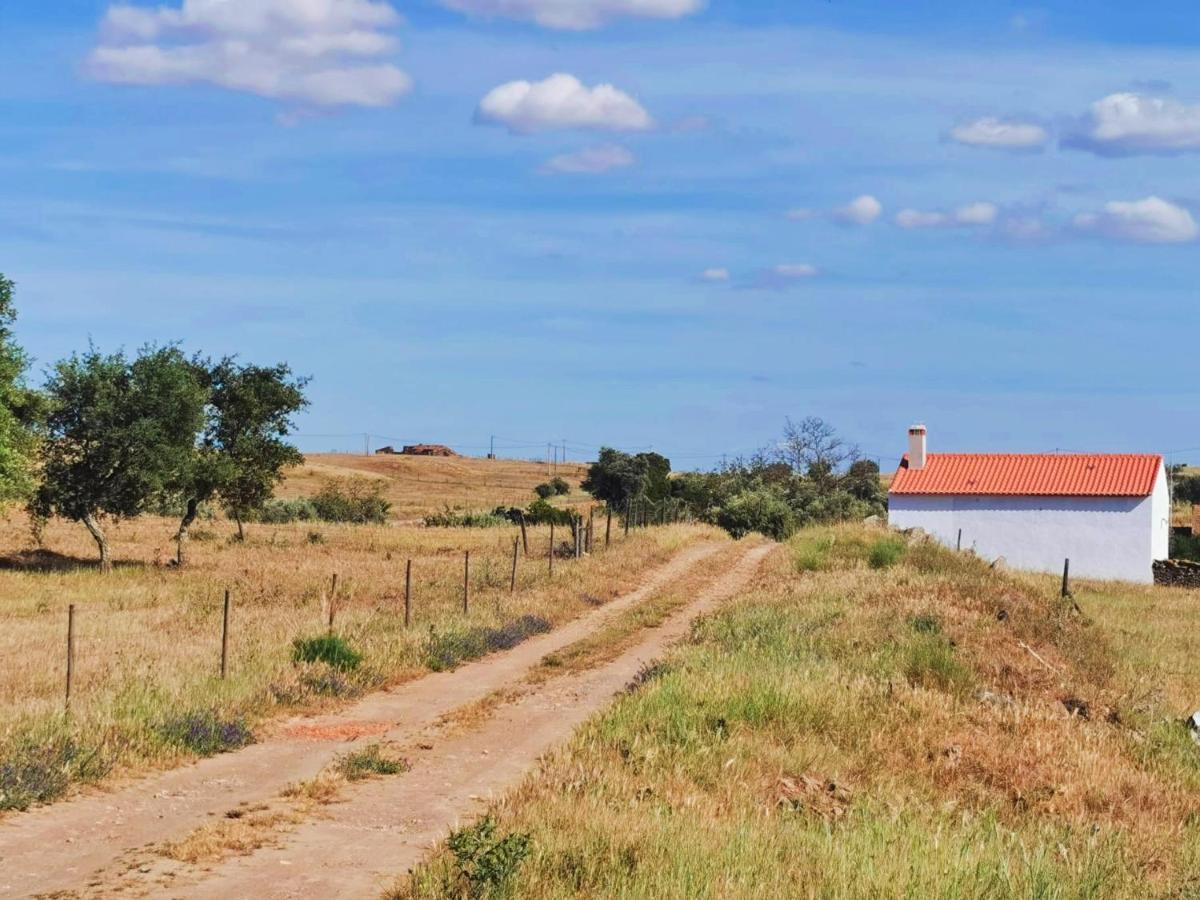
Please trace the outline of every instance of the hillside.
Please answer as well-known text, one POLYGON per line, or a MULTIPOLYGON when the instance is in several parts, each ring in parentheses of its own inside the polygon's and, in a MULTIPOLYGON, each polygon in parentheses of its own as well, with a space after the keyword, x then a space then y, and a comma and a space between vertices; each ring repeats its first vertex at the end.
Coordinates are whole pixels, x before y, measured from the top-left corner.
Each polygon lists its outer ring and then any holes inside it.
MULTIPOLYGON (((534 497, 533 488, 551 477, 546 464, 520 460, 494 460, 466 457, 441 458, 392 455, 310 454, 304 465, 288 471, 277 495, 286 498, 316 494, 329 479, 353 477, 375 478, 386 482, 385 496, 393 504, 392 517, 398 521, 411 522, 447 507, 470 510, 487 510, 500 505, 525 507, 534 497)), ((587 503, 591 499, 578 488, 586 473, 587 465, 580 463, 559 463, 555 473, 572 485, 572 493, 557 502, 570 505, 587 503)))

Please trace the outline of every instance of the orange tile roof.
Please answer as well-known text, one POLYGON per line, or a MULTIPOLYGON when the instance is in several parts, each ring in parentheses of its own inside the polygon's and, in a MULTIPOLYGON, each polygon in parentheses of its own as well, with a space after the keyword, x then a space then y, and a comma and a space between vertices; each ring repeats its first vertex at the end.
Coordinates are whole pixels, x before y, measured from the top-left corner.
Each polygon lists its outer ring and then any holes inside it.
POLYGON ((969 454, 938 453, 927 455, 925 469, 909 470, 907 454, 903 459, 889 488, 889 494, 918 495, 1015 495, 1038 496, 1145 496, 1151 495, 1162 461, 1162 456, 1143 454, 969 454))

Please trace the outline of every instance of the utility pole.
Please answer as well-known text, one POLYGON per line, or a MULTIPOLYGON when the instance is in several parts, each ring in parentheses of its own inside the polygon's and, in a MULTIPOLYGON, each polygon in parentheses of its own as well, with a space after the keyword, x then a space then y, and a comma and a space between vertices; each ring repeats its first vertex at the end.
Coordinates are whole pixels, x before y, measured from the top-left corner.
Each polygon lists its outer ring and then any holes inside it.
POLYGON ((492 460, 496 459, 495 450, 495 437, 496 436, 492 435, 490 441, 490 448, 488 458, 492 460))
POLYGON ((553 472, 552 468, 551 453, 551 444, 549 441, 547 444, 547 476, 550 477, 553 472))
POLYGON ((364 433, 364 456, 370 456, 370 436, 368 433, 364 433))
POLYGON ((566 461, 567 447, 567 443, 566 439, 563 439, 562 446, 562 453, 561 460, 564 465, 566 461))

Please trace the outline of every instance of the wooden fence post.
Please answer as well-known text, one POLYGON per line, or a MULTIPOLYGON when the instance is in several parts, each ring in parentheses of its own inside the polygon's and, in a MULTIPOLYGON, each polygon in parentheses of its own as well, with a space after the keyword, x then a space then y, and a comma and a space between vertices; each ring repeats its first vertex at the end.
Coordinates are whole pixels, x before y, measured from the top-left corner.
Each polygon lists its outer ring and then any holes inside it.
POLYGON ((1071 596, 1070 590, 1069 573, 1069 557, 1064 562, 1061 592, 1061 598, 1067 598, 1071 596))
POLYGON ((70 604, 68 610, 66 677, 65 708, 69 711, 71 703, 74 674, 75 642, 75 604, 70 604))
POLYGON ((590 507, 587 531, 587 539, 586 552, 590 554, 593 552, 594 534, 594 507, 590 507))
POLYGON ((228 650, 231 598, 230 590, 226 588, 224 596, 221 648, 220 669, 220 676, 223 681, 227 677, 228 650))
POLYGON ((411 626, 411 589, 412 561, 410 558, 406 564, 405 590, 404 609, 404 624, 406 629, 411 626))
POLYGON ((528 559, 529 553, 528 539, 525 515, 523 511, 521 511, 519 519, 522 545, 524 554, 528 559))
POLYGON ((612 510, 611 506, 607 506, 607 513, 605 535, 605 546, 606 550, 610 546, 612 525, 612 510))
POLYGON ((958 529, 957 538, 956 550, 961 551, 962 541, 962 528, 958 529))
POLYGON ((552 575, 554 568, 555 544, 554 539, 555 525, 554 521, 551 521, 550 526, 550 541, 549 564, 549 574, 552 575))
POLYGON ((514 538, 514 544, 511 576, 510 593, 515 593, 517 580, 519 541, 514 538))
POLYGON ((333 633, 334 627, 336 604, 336 598, 338 582, 338 576, 336 572, 332 576, 330 596, 329 597, 328 622, 328 629, 329 633, 333 633))
POLYGON ((470 576, 470 551, 466 550, 464 560, 464 577, 463 600, 463 611, 464 615, 469 614, 469 608, 470 586, 469 580, 470 576))
POLYGON ((632 499, 627 500, 624 527, 624 537, 628 538, 630 530, 632 511, 632 499))

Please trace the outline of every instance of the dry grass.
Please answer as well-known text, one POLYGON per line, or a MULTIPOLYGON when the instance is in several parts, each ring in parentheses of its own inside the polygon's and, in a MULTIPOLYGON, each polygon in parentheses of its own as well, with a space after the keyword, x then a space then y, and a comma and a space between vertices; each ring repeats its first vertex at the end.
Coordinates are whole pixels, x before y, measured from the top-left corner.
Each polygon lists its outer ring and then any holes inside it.
MULTIPOLYGON (((491 510, 500 505, 526 507, 534 498, 533 487, 550 479, 546 464, 515 460, 493 460, 465 457, 452 458, 393 456, 358 456, 346 454, 313 454, 306 457, 305 465, 289 471, 278 495, 286 498, 315 495, 329 479, 352 477, 376 478, 386 483, 384 495, 393 505, 392 517, 404 522, 420 522, 424 516, 449 508, 470 511, 491 510)), ((560 463, 555 472, 572 486, 571 494, 557 500, 559 505, 587 505, 595 502, 578 487, 586 474, 587 466, 575 463, 560 463)))
MULTIPOLYGON (((499 834, 528 834, 532 850, 511 879, 510 895, 531 898, 576 896, 733 897, 783 896, 1058 897, 1195 896, 1200 889, 1200 753, 1178 720, 1190 703, 1200 705, 1200 607, 1195 593, 1080 584, 1084 617, 1057 600, 1054 579, 997 575, 979 560, 925 544, 912 545, 888 568, 871 568, 882 532, 848 527, 798 535, 789 554, 774 554, 747 595, 701 625, 694 638, 544 765, 544 770, 493 811, 499 834)), ((458 862, 445 850, 397 887, 396 896, 447 897, 462 889, 458 862)))
MULTIPOLYGON (((0 524, 0 551, 9 564, 0 578, 0 764, 18 750, 66 735, 107 762, 87 770, 126 773, 178 763, 241 735, 245 726, 261 732, 273 715, 336 705, 365 691, 415 677, 429 670, 435 640, 443 663, 459 652, 489 650, 488 637, 521 620, 551 627, 591 608, 590 597, 610 598, 636 585, 644 572, 690 542, 715 533, 707 528, 678 526, 640 532, 581 562, 558 560, 552 580, 547 574, 548 528, 530 529, 530 559, 521 558, 517 594, 508 594, 514 529, 438 529, 326 525, 250 526, 246 543, 231 542, 228 522, 205 523, 197 529, 188 568, 168 567, 173 521, 148 517, 111 528, 117 571, 105 578, 90 563, 94 548, 83 527, 52 521, 43 551, 33 551, 24 517, 14 514, 0 524), (342 672, 320 663, 295 665, 290 655, 293 639, 323 634, 327 624, 331 575, 339 574, 335 631, 364 656, 360 668, 342 672), (77 606, 77 654, 72 717, 62 719, 67 605, 77 606), (222 596, 227 587, 233 597, 229 679, 218 677, 222 596), (414 560, 414 623, 405 630, 402 615, 405 560, 414 560), (472 610, 467 618, 461 614, 463 550, 472 554, 472 610)), ((27 767, 33 780, 58 772, 61 761, 37 758, 27 767)))

